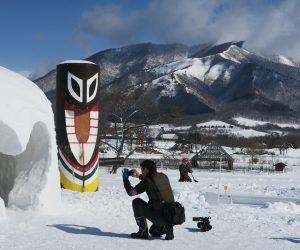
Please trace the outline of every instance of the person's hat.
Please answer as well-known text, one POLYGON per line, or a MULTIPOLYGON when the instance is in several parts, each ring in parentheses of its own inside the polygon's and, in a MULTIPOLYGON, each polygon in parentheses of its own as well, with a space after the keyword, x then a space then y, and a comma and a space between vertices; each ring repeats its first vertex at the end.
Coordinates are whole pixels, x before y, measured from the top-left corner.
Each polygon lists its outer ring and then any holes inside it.
POLYGON ((189 159, 187 158, 182 158, 182 163, 188 163, 189 161, 189 159))
POLYGON ((142 169, 147 168, 149 170, 149 174, 155 173, 157 170, 157 168, 155 162, 151 160, 144 160, 140 165, 142 169))

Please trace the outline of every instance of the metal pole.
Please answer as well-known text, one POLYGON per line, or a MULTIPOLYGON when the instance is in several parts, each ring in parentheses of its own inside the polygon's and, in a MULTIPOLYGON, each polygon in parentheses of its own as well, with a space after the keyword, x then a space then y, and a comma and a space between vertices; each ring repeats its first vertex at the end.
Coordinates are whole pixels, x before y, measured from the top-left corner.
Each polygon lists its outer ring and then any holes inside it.
POLYGON ((221 161, 222 159, 220 155, 219 173, 218 188, 218 203, 219 205, 220 195, 220 186, 221 172, 221 161))
POLYGON ((198 154, 198 132, 196 132, 196 154, 198 154))

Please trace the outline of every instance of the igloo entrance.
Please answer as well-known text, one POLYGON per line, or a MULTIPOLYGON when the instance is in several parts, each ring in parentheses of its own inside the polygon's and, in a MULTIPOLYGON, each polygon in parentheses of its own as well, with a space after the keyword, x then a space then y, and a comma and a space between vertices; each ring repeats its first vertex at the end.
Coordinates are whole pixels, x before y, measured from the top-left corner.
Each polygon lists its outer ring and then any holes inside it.
MULTIPOLYGON (((42 122, 39 122, 34 125, 28 142, 25 151, 15 156, 2 153, 0 153, 0 197, 4 200, 5 206, 14 206, 25 209, 38 203, 38 196, 45 185, 46 179, 45 172, 49 167, 50 161, 51 161, 49 152, 50 144, 50 137, 46 127, 42 122)), ((20 145, 15 145, 15 147, 20 147, 20 145)), ((10 143, 7 144, 11 147, 10 143)))

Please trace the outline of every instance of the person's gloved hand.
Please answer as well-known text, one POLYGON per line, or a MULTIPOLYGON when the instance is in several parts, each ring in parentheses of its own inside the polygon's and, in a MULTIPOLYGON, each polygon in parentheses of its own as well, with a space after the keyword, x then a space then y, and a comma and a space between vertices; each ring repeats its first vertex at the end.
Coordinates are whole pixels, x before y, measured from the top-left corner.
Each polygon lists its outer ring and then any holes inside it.
POLYGON ((125 167, 122 171, 123 179, 128 179, 129 177, 129 170, 126 168, 125 167))

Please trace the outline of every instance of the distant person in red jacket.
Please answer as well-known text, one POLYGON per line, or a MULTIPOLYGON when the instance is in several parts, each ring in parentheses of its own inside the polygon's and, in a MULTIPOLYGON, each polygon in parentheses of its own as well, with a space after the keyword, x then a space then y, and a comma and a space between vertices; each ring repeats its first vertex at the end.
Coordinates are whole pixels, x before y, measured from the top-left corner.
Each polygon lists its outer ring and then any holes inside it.
POLYGON ((190 179, 189 173, 192 173, 193 172, 190 166, 189 161, 187 158, 183 158, 182 160, 182 164, 179 167, 180 177, 179 182, 192 182, 191 177, 190 179))

